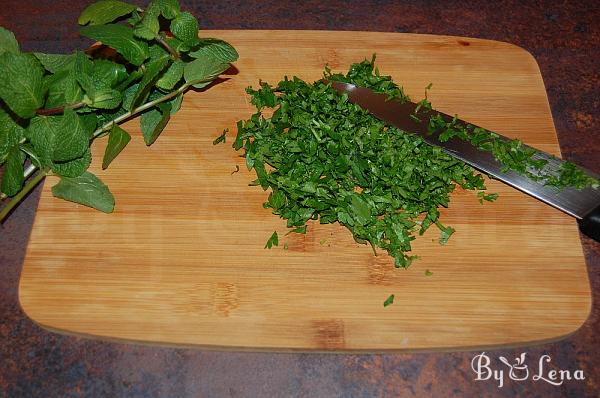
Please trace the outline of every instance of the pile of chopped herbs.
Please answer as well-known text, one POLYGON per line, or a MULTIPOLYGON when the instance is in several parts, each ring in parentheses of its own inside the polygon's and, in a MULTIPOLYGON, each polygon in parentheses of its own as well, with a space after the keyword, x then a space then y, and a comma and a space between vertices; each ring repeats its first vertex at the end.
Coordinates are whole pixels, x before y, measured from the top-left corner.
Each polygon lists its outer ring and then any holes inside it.
MULTIPOLYGON (((480 199, 493 200, 495 195, 486 195, 483 176, 466 164, 444 153, 440 148, 429 145, 419 137, 389 126, 339 94, 322 80, 309 84, 296 77, 290 80, 286 78, 275 87, 261 81, 259 89, 246 89, 258 111, 247 120, 238 122, 238 134, 233 146, 237 150, 244 149, 247 168, 255 170, 257 178, 252 184, 271 191, 264 206, 287 221, 287 226, 297 233, 306 233, 308 220, 317 220, 323 224, 338 222, 348 228, 357 242, 370 244, 374 250, 382 249, 395 259, 395 267, 407 267, 416 256, 410 255, 412 241, 434 225, 440 231, 439 242, 444 245, 455 230, 441 223, 439 207, 448 207, 451 194, 457 186, 480 193, 480 199)), ((327 69, 324 74, 327 79, 349 82, 381 92, 397 99, 408 98, 389 76, 381 76, 370 60, 352 65, 347 75, 333 74, 327 69)))
MULTIPOLYGON (((257 178, 252 184, 271 191, 264 207, 286 220, 291 232, 306 233, 308 220, 317 220, 323 224, 338 222, 348 228, 357 242, 371 245, 375 253, 378 247, 394 257, 396 267, 408 267, 416 256, 410 255, 412 241, 432 226, 440 229, 439 244, 445 244, 455 230, 441 223, 439 207, 448 207, 451 194, 457 186, 467 190, 473 190, 481 203, 497 199, 498 194, 487 194, 482 175, 468 165, 444 153, 441 148, 429 145, 420 137, 387 125, 360 107, 349 102, 346 94, 338 94, 327 81, 339 81, 369 88, 401 102, 410 100, 389 76, 382 76, 375 67, 374 59, 351 65, 348 74, 334 74, 326 67, 324 79, 310 84, 296 77, 289 81, 287 77, 276 86, 261 81, 259 89, 248 88, 247 92, 258 111, 247 120, 237 122, 238 134, 233 146, 237 150, 244 149, 247 168, 255 170, 257 178)), ((433 116, 430 120, 430 132, 439 131, 442 141, 455 137, 469 141, 480 149, 491 152, 505 167, 556 188, 574 187, 580 189, 590 186, 598 188, 598 181, 570 162, 564 162, 558 172, 546 172, 545 167, 548 162, 540 153, 517 140, 506 140, 487 130, 433 116)), ((431 111, 431 105, 426 96, 416 108, 431 111)), ((266 244, 267 249, 277 244, 277 236, 275 232, 266 244)))

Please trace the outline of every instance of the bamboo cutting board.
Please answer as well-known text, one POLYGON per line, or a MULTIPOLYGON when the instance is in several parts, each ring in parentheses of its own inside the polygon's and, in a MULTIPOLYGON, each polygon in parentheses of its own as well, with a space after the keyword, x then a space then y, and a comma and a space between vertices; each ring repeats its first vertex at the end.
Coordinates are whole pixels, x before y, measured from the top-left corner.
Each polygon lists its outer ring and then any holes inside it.
POLYGON ((481 205, 472 192, 456 192, 441 218, 457 231, 446 246, 439 246, 435 227, 414 242, 414 253, 422 257, 407 270, 393 268, 393 260, 383 253, 375 257, 369 247, 355 243, 348 231, 338 226, 311 224, 306 235, 280 238, 280 246, 267 251, 262 247, 275 229, 284 237, 286 224, 261 206, 268 193, 247 184, 255 177, 244 168, 244 160, 231 148, 237 120, 248 117, 253 111, 244 92, 246 86, 257 86, 259 79, 275 83, 288 74, 312 81, 320 78, 326 63, 335 71, 347 71, 349 65, 377 53, 377 64, 383 74, 391 74, 413 99, 421 99, 426 85, 434 83, 429 97, 437 108, 560 156, 544 85, 534 58, 523 49, 501 42, 451 37, 387 33, 292 31, 210 31, 202 34, 228 40, 240 51, 236 75, 204 92, 189 92, 182 107, 152 148, 144 145, 135 120, 125 126, 135 137, 123 153, 105 172, 99 168, 105 142, 94 143, 94 170, 110 187, 117 200, 115 213, 108 215, 51 197, 52 177, 45 184, 25 260, 19 294, 24 311, 37 323, 53 330, 99 337, 146 342, 224 348, 294 350, 390 350, 459 349, 517 345, 560 338, 574 332, 587 318, 591 305, 589 282, 575 221, 563 214, 497 182, 488 182, 489 191, 501 194, 497 202, 481 205), (232 129, 226 145, 211 145, 224 128, 232 129), (385 309, 382 304, 390 294, 395 294, 395 303, 385 309))

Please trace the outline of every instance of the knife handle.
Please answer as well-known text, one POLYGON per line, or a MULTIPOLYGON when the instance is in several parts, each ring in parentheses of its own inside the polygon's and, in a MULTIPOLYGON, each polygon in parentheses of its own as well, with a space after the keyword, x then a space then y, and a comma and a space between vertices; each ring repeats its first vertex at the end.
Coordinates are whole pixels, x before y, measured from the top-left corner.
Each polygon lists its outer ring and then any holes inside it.
POLYGON ((582 219, 578 220, 580 231, 589 237, 600 243, 600 205, 599 205, 582 219))

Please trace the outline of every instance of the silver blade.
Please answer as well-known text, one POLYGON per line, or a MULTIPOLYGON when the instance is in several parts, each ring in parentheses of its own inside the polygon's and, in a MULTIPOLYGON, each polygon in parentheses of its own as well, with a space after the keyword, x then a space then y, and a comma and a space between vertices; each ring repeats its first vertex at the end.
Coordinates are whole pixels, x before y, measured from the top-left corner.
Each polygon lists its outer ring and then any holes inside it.
MULTIPOLYGON (((491 153, 479 149, 467 141, 457 138, 453 138, 443 142, 439 140, 439 133, 429 133, 429 116, 438 113, 449 122, 455 118, 435 110, 428 114, 419 111, 420 122, 409 116, 414 114, 417 104, 410 102, 389 101, 387 95, 378 93, 366 88, 344 83, 331 81, 332 87, 338 91, 347 94, 350 102, 354 103, 365 109, 378 118, 404 131, 420 135, 427 143, 443 148, 445 152, 463 161, 482 172, 506 183, 578 219, 582 219, 600 205, 600 189, 595 189, 590 187, 580 190, 573 188, 558 189, 532 180, 514 171, 502 172, 503 164, 496 160, 491 153)), ((558 171, 564 161, 536 149, 538 153, 536 157, 546 159, 549 163, 544 167, 544 171, 558 171)), ((592 177, 598 178, 598 175, 588 170, 583 170, 592 177)), ((472 124, 459 120, 463 125, 472 124)), ((510 140, 508 137, 500 136, 501 139, 510 140)))

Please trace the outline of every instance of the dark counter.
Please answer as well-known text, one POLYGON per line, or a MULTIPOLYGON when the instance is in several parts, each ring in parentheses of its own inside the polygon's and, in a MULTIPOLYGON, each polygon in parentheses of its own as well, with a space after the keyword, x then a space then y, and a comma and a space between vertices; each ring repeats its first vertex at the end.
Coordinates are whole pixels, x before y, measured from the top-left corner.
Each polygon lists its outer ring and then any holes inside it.
MULTIPOLYGON (((23 314, 18 304, 18 280, 39 196, 39 187, 14 213, 0 230, 0 345, 0 397, 281 397, 285 396, 328 397, 414 396, 459 397, 486 396, 514 397, 596 397, 600 395, 600 268, 600 244, 581 236, 593 292, 593 309, 588 321, 573 336, 556 343, 487 352, 498 369, 502 369, 497 357, 504 356, 511 362, 525 351, 532 372, 537 374, 539 361, 545 353, 552 359, 543 370, 582 370, 586 380, 567 380, 558 387, 542 380, 514 381, 507 379, 501 389, 494 380, 476 381, 470 362, 478 352, 368 355, 239 353, 167 348, 103 342, 54 334, 38 327, 23 314)), ((568 2, 562 1, 407 1, 235 1, 207 2, 184 0, 182 7, 198 15, 203 29, 301 29, 358 30, 456 35, 506 41, 520 46, 531 52, 538 62, 545 82, 563 156, 600 174, 600 6, 591 1, 568 2)), ((26 51, 67 52, 89 45, 89 41, 79 37, 76 21, 81 10, 92 1, 56 0, 3 0, 0 9, 0 25, 13 31, 26 51)))

